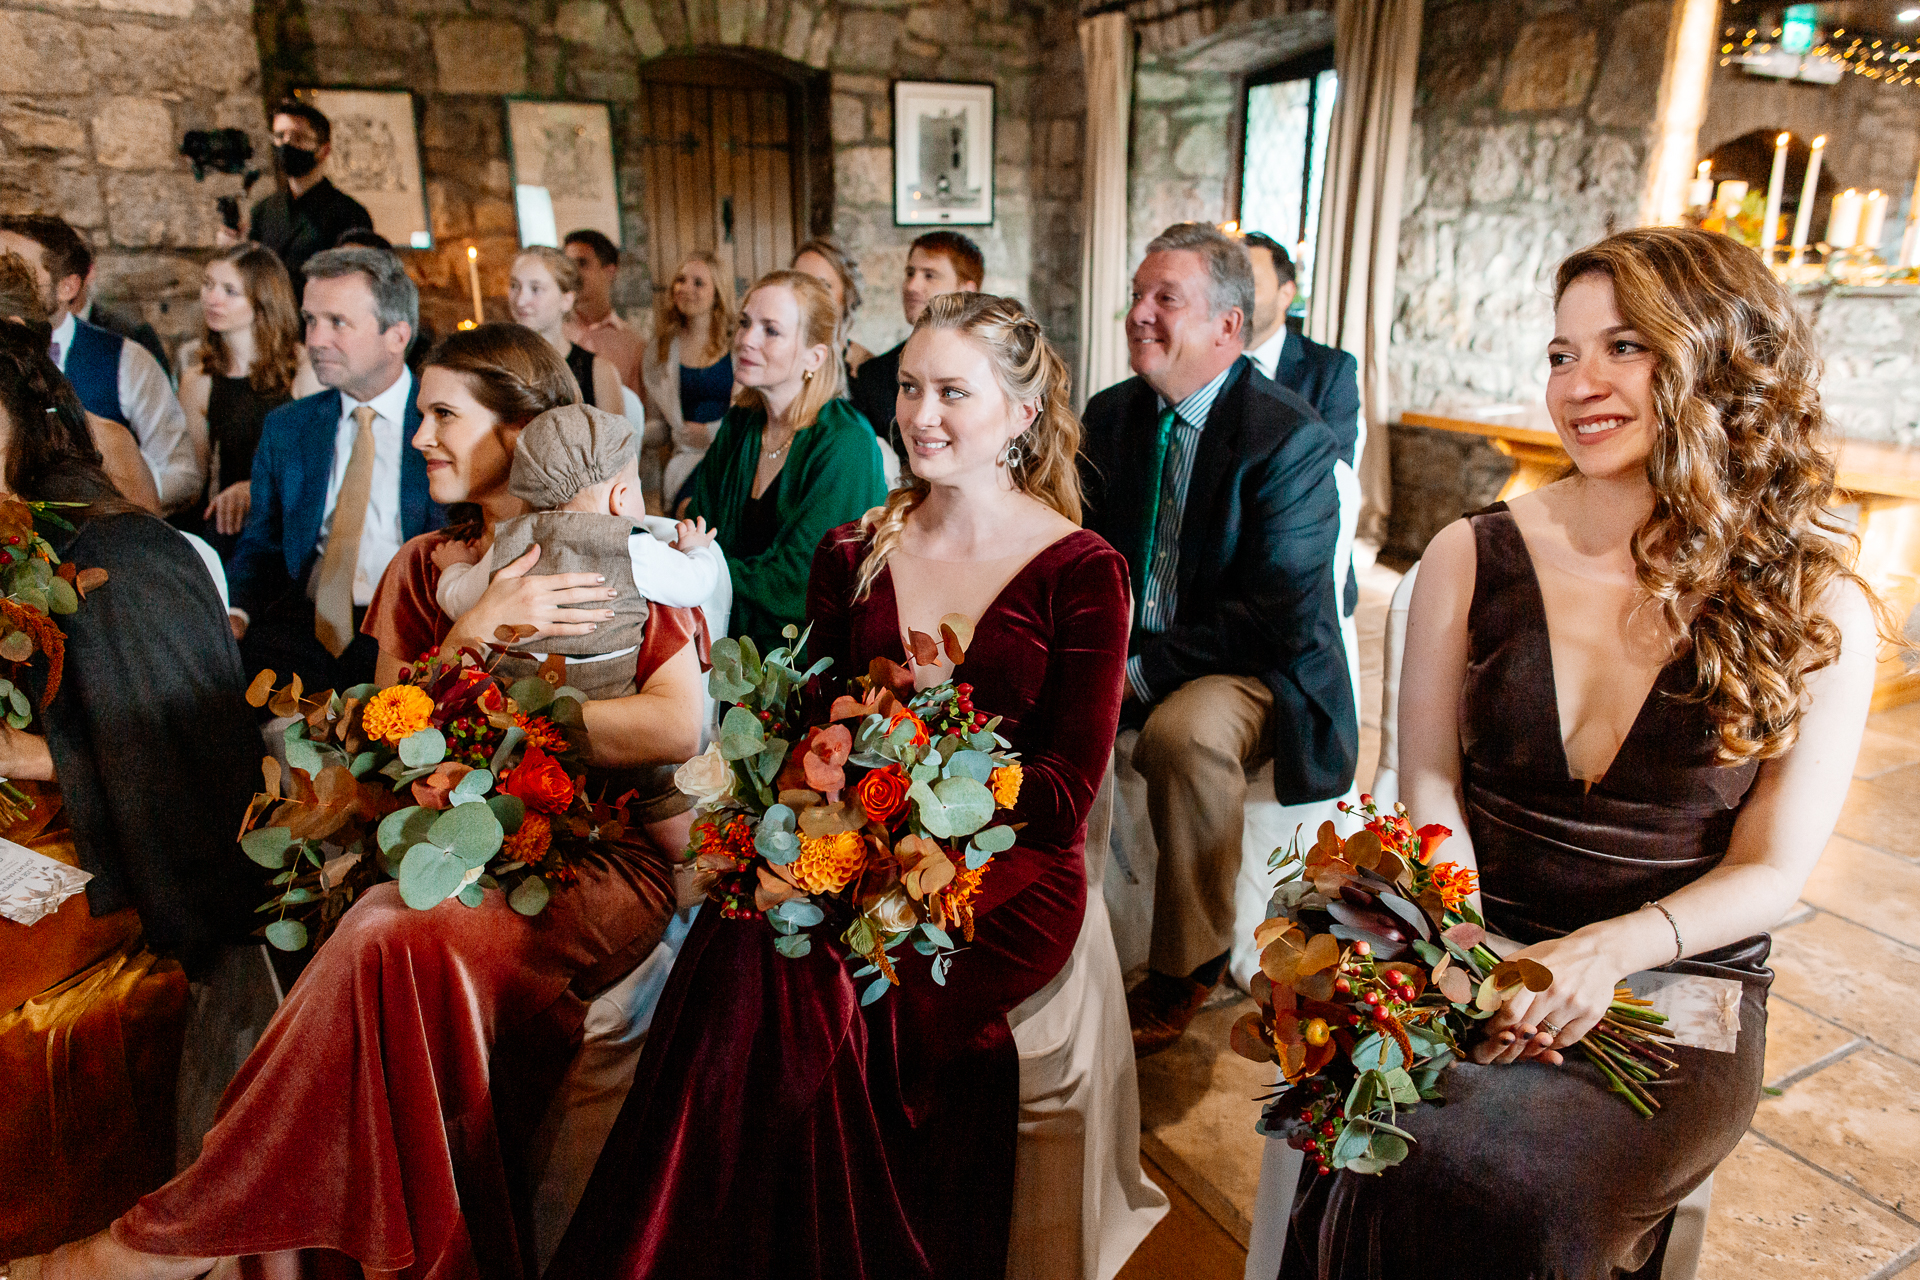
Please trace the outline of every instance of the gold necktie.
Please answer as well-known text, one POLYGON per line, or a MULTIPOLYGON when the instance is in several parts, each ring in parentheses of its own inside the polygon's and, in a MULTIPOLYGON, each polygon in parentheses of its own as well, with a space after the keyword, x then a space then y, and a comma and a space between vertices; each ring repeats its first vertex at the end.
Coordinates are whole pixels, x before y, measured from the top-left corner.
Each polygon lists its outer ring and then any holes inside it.
POLYGON ((361 405, 352 411, 357 430, 333 516, 331 529, 319 567, 314 598, 316 638, 337 658, 353 640, 353 590, 358 564, 360 542, 370 496, 375 450, 373 427, 375 412, 370 405, 361 405))

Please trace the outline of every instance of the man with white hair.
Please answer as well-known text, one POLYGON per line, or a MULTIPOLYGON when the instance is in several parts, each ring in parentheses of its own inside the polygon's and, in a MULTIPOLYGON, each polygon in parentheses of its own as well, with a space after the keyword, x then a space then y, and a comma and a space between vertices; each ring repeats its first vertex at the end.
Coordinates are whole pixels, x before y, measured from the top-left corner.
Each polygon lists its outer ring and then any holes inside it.
POLYGON ((1148 976, 1128 997, 1136 1054, 1153 1053, 1177 1041, 1224 970, 1231 943, 1248 774, 1272 759, 1276 797, 1283 805, 1328 800, 1349 789, 1358 755, 1358 723, 1343 645, 1332 568, 1339 526, 1335 438, 1310 405, 1253 368, 1242 350, 1254 302, 1254 275, 1244 245, 1205 223, 1171 226, 1151 243, 1135 277, 1126 328, 1134 377, 1095 396, 1085 411, 1086 524, 1129 557, 1136 600, 1123 721, 1142 730, 1132 761, 1147 780, 1149 816, 1159 852, 1148 976))

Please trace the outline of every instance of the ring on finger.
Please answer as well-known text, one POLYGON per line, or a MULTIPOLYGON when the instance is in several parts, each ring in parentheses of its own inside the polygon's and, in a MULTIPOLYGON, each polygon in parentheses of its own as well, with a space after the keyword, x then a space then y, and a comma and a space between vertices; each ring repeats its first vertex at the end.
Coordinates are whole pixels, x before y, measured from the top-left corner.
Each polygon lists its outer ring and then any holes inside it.
POLYGON ((1543 1020, 1540 1024, 1540 1028, 1551 1036, 1558 1037, 1562 1029, 1561 1025, 1543 1020))

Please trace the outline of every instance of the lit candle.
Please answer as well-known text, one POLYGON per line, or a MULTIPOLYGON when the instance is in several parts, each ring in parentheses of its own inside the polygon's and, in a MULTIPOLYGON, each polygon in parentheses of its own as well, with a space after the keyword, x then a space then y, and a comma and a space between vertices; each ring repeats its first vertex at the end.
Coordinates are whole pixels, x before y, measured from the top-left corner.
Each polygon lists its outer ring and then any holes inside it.
POLYGON ((1778 240, 1778 223, 1783 194, 1785 171, 1790 134, 1784 132, 1778 136, 1769 182, 1766 205, 1762 225, 1761 250, 1764 258, 1771 263, 1773 250, 1778 240))
POLYGON ((1696 179, 1689 185, 1688 208, 1704 208, 1713 202, 1714 187, 1710 174, 1711 160, 1703 160, 1698 165, 1696 179))
POLYGON ((468 246, 467 253, 475 326, 484 322, 482 293, 477 261, 478 252, 476 247, 468 246))
POLYGON ((1883 236, 1888 209, 1888 199, 1885 193, 1877 189, 1869 192, 1863 207, 1862 226, 1858 242, 1861 247, 1876 252, 1883 236))
POLYGON ((1826 139, 1822 134, 1813 141, 1804 179, 1791 241, 1792 259, 1796 263, 1800 261, 1809 237, 1816 198, 1818 178, 1821 167, 1826 139))
POLYGON ((1852 248, 1858 239, 1864 199, 1856 189, 1849 188, 1833 197, 1825 241, 1832 249, 1852 248))
POLYGON ((1738 210, 1746 196, 1749 184, 1742 180, 1724 180, 1717 185, 1717 204, 1723 215, 1730 217, 1738 210))
POLYGON ((1920 264, 1920 175, 1917 175, 1913 193, 1910 202, 1898 265, 1905 268, 1920 264))

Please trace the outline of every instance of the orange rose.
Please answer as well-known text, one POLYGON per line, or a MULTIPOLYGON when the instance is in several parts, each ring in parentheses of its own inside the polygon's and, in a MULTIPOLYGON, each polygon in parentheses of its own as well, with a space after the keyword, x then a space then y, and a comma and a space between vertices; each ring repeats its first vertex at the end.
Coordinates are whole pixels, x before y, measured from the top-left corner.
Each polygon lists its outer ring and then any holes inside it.
POLYGON ((571 805, 575 794, 574 782, 561 764, 549 756, 536 744, 529 744, 519 765, 507 772, 499 787, 500 791, 520 798, 530 810, 548 814, 561 814, 571 805))
POLYGON ((881 769, 868 772, 855 786, 854 795, 869 818, 874 822, 885 825, 906 807, 910 781, 899 765, 893 764, 881 769))

